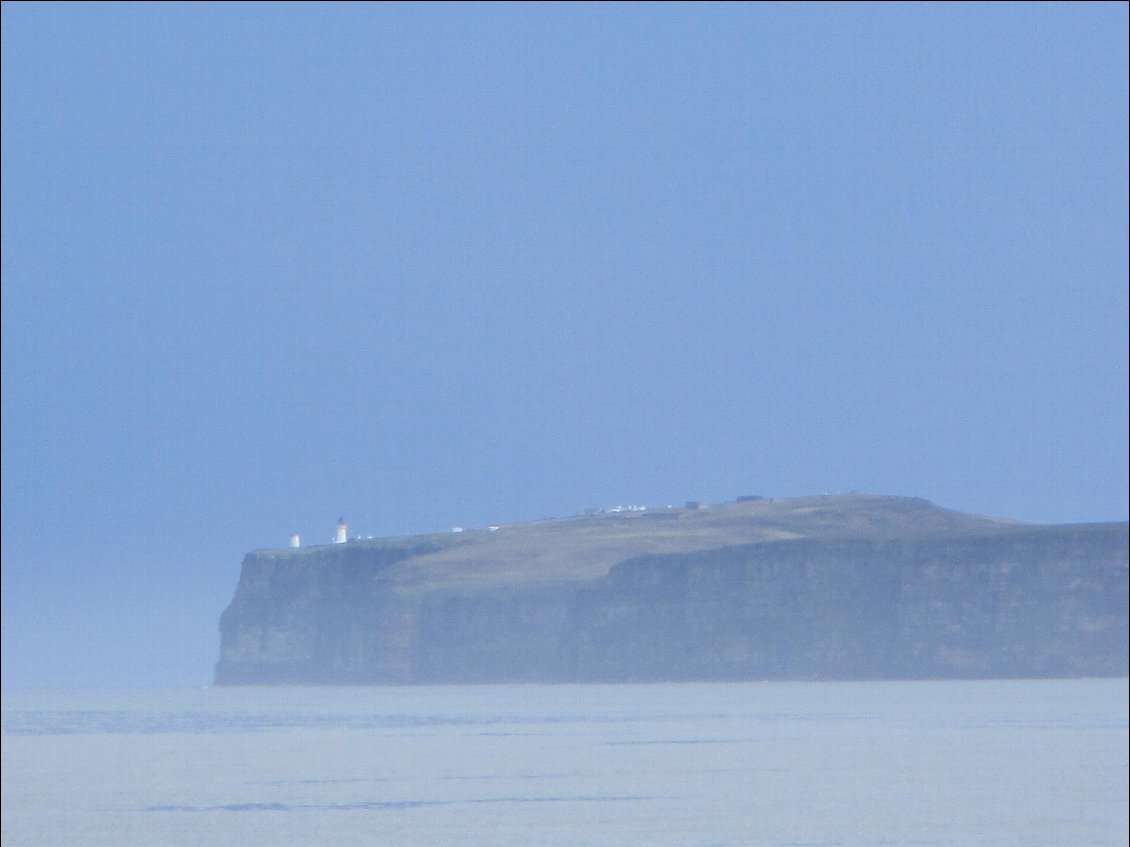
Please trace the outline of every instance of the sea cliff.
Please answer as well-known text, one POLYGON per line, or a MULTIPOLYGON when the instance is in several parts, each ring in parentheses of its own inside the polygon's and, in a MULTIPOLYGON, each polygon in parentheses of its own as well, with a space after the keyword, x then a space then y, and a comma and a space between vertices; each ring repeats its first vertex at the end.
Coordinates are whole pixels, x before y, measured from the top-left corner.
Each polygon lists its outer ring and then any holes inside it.
POLYGON ((1128 664, 1128 524, 1030 525, 956 513, 913 498, 846 495, 740 502, 708 507, 590 515, 479 531, 363 541, 293 550, 259 550, 246 555, 235 597, 221 618, 221 654, 216 671, 217 684, 356 684, 405 683, 1125 676, 1128 664))

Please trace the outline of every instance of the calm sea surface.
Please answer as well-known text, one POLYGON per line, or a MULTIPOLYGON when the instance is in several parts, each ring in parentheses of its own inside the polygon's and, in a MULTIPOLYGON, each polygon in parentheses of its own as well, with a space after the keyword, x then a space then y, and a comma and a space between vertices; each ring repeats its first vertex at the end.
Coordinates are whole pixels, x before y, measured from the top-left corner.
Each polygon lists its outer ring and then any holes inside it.
POLYGON ((569 845, 575 847, 690 845, 1009 845, 1125 846, 1128 839, 1128 684, 1123 679, 1071 681, 690 684, 661 685, 320 688, 252 688, 127 692, 14 692, 3 695, 2 839, 4 847, 23 845, 239 845, 245 847, 292 845, 569 845))

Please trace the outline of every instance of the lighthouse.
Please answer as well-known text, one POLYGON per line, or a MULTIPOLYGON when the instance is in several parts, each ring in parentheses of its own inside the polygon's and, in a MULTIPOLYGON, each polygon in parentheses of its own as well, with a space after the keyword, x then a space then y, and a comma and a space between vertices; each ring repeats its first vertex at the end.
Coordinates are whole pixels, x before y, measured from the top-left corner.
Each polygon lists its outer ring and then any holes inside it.
POLYGON ((297 533, 292 533, 289 537, 289 546, 292 548, 299 548, 301 545, 300 535, 297 533))
POLYGON ((347 525, 343 518, 339 518, 338 522, 337 522, 335 535, 333 543, 346 543, 348 539, 347 536, 347 525))

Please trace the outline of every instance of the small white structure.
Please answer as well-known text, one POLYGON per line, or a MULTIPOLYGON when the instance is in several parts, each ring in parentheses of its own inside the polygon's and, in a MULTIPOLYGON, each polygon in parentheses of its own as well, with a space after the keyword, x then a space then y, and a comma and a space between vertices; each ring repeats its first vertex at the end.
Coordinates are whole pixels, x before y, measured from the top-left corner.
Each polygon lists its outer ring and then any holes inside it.
POLYGON ((334 538, 333 543, 346 543, 348 539, 347 534, 347 525, 343 518, 339 518, 336 527, 335 537, 334 538))
POLYGON ((451 532, 456 533, 461 533, 464 531, 464 527, 456 526, 452 528, 451 532))
POLYGON ((298 548, 301 546, 300 537, 299 533, 292 533, 289 537, 289 546, 292 548, 298 548))

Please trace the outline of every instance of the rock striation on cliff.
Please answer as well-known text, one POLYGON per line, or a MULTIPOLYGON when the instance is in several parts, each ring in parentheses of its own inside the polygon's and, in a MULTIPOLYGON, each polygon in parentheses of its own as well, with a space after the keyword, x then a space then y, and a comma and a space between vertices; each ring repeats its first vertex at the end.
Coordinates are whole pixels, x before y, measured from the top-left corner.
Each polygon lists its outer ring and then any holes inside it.
POLYGON ((845 495, 777 500, 748 499, 706 508, 668 509, 542 521, 483 531, 362 541, 300 549, 259 550, 246 555, 235 597, 221 618, 221 654, 216 670, 217 684, 337 684, 698 680, 1126 676, 1128 671, 1128 524, 1029 525, 956 513, 913 498, 845 495))

